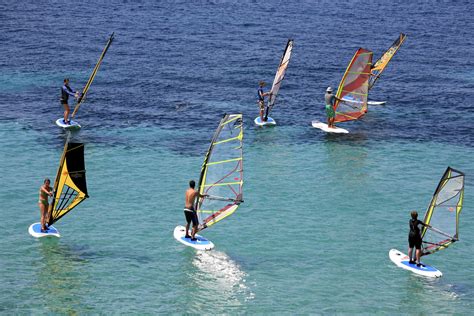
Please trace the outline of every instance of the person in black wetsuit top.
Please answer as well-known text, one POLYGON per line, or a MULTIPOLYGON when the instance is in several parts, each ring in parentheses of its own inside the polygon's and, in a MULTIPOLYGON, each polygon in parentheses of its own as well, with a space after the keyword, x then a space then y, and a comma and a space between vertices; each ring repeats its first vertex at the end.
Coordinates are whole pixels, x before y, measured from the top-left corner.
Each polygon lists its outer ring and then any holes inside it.
POLYGON ((69 83, 69 79, 67 78, 65 79, 64 80, 64 84, 61 89, 61 97, 60 101, 64 108, 64 116, 63 121, 64 119, 64 124, 70 124, 69 116, 70 110, 68 103, 69 96, 72 96, 78 99, 79 93, 78 91, 75 92, 70 88, 69 83))
POLYGON ((260 81, 259 83, 258 94, 258 102, 260 110, 260 116, 262 123, 264 120, 265 104, 264 97, 269 95, 269 92, 264 93, 263 90, 264 85, 265 87, 265 83, 264 81, 260 81))
POLYGON ((428 227, 432 226, 428 225, 417 219, 418 215, 417 211, 411 211, 411 218, 409 221, 409 225, 410 229, 408 238, 409 246, 408 254, 409 258, 409 264, 417 264, 417 266, 421 266, 420 260, 421 254, 421 248, 422 242, 421 231, 419 225, 428 227), (417 249, 416 250, 416 262, 414 261, 412 256, 413 248, 417 249))

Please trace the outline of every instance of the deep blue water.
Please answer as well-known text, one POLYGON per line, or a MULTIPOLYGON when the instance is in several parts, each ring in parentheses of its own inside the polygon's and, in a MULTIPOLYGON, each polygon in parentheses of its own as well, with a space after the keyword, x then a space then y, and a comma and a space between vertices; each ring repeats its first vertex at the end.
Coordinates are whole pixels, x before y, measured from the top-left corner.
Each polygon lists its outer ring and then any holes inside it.
POLYGON ((132 1, 68 2, 54 1, 0 1, 0 165, 4 187, 0 189, 1 213, 7 233, 0 244, 0 280, 5 286, 0 291, 0 310, 9 313, 85 313, 104 312, 127 313, 422 313, 468 314, 473 309, 472 224, 474 117, 474 80, 472 3, 468 1, 437 2, 307 1, 132 1), (189 179, 198 177, 203 156, 220 117, 224 113, 243 112, 245 124, 245 201, 236 214, 206 234, 217 245, 214 252, 202 254, 184 248, 171 237, 174 226, 182 222, 182 195, 189 179), (62 114, 58 93, 64 77, 70 77, 73 89, 82 89, 110 33, 117 35, 77 117, 84 129, 71 137, 86 143, 86 161, 90 198, 57 224, 63 235, 59 241, 35 241, 25 232, 29 224, 37 220, 36 191, 45 175, 53 178, 66 135, 52 123, 62 114), (429 260, 445 273, 441 280, 431 281, 415 277, 396 267, 387 259, 390 247, 405 250, 408 211, 425 208, 447 164, 466 172, 465 206, 460 223, 460 242, 429 260), (324 119, 324 91, 328 85, 336 88, 356 48, 372 49, 377 59, 402 31, 408 37, 370 94, 370 100, 387 101, 386 106, 372 107, 362 120, 343 125, 352 132, 342 136, 327 135, 309 126, 312 119, 324 119), (258 80, 271 82, 288 37, 295 39, 293 55, 272 116, 278 121, 278 127, 261 131, 251 123, 257 114, 256 91, 258 80))

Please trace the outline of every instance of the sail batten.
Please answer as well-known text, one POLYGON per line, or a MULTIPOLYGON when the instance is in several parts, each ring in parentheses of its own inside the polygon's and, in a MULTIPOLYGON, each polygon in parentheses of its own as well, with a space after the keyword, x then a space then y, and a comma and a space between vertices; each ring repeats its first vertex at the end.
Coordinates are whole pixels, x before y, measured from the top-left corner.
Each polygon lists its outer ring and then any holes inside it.
POLYGON ((378 80, 392 58, 399 49, 403 43, 406 37, 405 33, 400 33, 399 37, 397 38, 387 51, 385 51, 383 55, 375 62, 373 67, 371 70, 371 76, 369 82, 369 90, 374 86, 376 81, 378 80))
POLYGON ((57 221, 81 203, 84 199, 88 198, 86 179, 85 174, 86 174, 84 158, 84 145, 81 143, 71 143, 66 141, 60 161, 53 189, 53 201, 50 206, 48 224, 51 225, 57 221))
POLYGON ((217 129, 213 137, 202 166, 199 184, 199 193, 206 196, 199 199, 196 208, 200 224, 199 231, 218 222, 234 213, 242 201, 243 171, 243 164, 242 145, 243 135, 242 114, 230 114, 224 116, 221 120, 217 129))
POLYGON ((114 33, 112 33, 107 42, 94 68, 87 82, 82 91, 82 93, 80 97, 77 102, 73 112, 71 115, 72 119, 75 116, 79 108, 85 100, 89 89, 92 83, 95 78, 101 64, 114 38, 114 33))
POLYGON ((267 108, 265 115, 265 119, 267 119, 269 114, 273 108, 274 104, 275 104, 277 95, 281 86, 281 84, 285 76, 286 71, 290 60, 293 47, 293 40, 289 39, 283 53, 273 82, 268 101, 267 108))
POLYGON ((458 230, 459 218, 462 207, 464 192, 464 174, 460 171, 448 167, 440 181, 437 187, 430 203, 424 217, 424 222, 432 227, 423 227, 422 231, 423 249, 422 255, 427 255, 446 248, 454 242, 458 240, 459 236, 458 230))

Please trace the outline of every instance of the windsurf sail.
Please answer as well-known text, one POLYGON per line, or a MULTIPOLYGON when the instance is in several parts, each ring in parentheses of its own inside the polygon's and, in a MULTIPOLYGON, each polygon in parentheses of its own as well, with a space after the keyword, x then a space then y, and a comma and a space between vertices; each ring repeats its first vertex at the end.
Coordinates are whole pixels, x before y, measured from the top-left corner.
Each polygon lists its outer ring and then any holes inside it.
POLYGON ((390 47, 375 63, 371 71, 371 76, 369 82, 369 89, 371 89, 382 73, 392 58, 401 46, 407 36, 401 32, 399 36, 390 47))
POLYGON ((51 225, 69 212, 85 199, 88 198, 85 172, 84 149, 84 143, 70 143, 66 141, 61 158, 54 185, 54 198, 49 211, 48 225, 51 225))
POLYGON ((112 33, 107 42, 90 76, 87 82, 82 91, 82 93, 78 100, 73 112, 71 116, 73 118, 84 101, 85 101, 87 93, 93 81, 106 54, 114 38, 114 33, 112 33))
POLYGON ((341 122, 359 119, 361 117, 367 112, 368 86, 368 82, 370 75, 370 70, 372 59, 372 52, 362 48, 359 48, 354 55, 345 72, 337 90, 336 97, 339 99, 344 99, 344 101, 335 100, 334 109, 336 113, 335 122, 341 122))
POLYGON ((424 217, 424 223, 432 226, 432 228, 423 227, 422 232, 423 247, 422 251, 422 255, 427 255, 446 248, 454 242, 458 240, 458 231, 459 217, 462 209, 464 192, 464 173, 448 167, 439 183, 424 217))
POLYGON ((283 78, 284 80, 285 73, 289 63, 293 47, 293 40, 289 39, 286 46, 280 61, 273 83, 270 93, 269 98, 268 104, 265 115, 265 120, 266 120, 275 103, 277 95, 281 85, 283 78))
POLYGON ((242 189, 243 183, 243 152, 242 148, 243 140, 243 127, 242 114, 226 114, 222 118, 216 131, 213 137, 202 166, 199 184, 199 193, 206 196, 198 199, 196 211, 197 210, 199 221, 199 231, 213 225, 234 213, 243 201, 242 189))

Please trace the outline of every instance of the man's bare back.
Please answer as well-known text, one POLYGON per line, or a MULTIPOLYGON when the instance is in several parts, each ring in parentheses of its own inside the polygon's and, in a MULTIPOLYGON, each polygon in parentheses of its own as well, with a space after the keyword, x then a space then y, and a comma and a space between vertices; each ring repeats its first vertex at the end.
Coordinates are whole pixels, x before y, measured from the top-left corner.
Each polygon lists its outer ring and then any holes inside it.
POLYGON ((186 190, 185 197, 185 208, 189 209, 190 210, 194 210, 195 200, 198 193, 195 189, 191 188, 189 188, 186 190))

